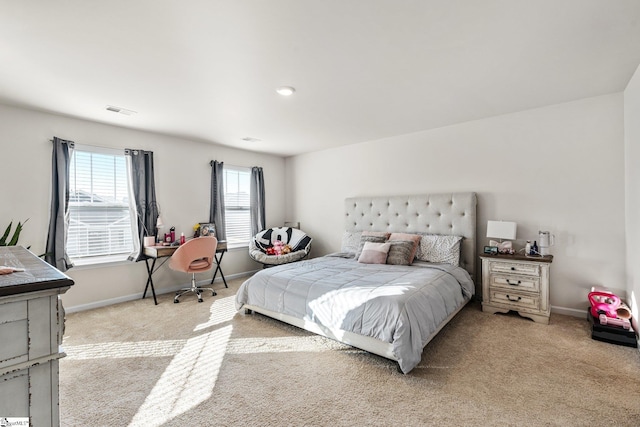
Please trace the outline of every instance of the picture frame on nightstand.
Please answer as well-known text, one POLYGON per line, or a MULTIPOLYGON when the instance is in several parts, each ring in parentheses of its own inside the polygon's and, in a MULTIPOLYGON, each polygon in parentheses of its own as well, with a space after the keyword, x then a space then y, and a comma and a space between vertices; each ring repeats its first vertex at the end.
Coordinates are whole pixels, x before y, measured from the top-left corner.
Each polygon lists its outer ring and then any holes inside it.
POLYGON ((498 247, 496 246, 484 246, 484 254, 490 255, 494 255, 498 254, 498 247))

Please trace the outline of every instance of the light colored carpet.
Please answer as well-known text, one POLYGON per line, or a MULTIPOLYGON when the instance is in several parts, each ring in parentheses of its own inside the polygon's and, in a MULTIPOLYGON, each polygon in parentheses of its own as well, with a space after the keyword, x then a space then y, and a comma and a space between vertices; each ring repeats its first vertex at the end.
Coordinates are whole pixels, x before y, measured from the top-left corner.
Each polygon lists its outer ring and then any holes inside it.
POLYGON ((63 348, 69 355, 60 361, 60 409, 62 426, 339 426, 352 425, 405 426, 439 425, 444 426, 640 426, 640 357, 638 350, 591 340, 587 320, 552 314, 550 325, 541 325, 514 315, 489 315, 481 312, 479 304, 471 303, 425 348, 421 364, 408 375, 399 374, 395 363, 258 315, 245 315, 234 310, 234 295, 242 280, 233 280, 213 298, 208 294, 200 305, 192 295, 173 305, 172 295, 161 295, 156 307, 150 298, 68 315, 63 348))

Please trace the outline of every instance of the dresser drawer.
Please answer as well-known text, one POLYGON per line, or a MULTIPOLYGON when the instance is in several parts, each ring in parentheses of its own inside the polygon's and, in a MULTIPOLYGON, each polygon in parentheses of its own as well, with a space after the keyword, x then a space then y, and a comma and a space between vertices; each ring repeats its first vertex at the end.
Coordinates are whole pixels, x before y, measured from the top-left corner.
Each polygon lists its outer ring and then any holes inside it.
POLYGON ((28 360, 29 343, 28 334, 28 326, 29 328, 27 302, 25 301, 11 302, 13 303, 2 304, 0 310, 0 368, 8 366, 28 360))
POLYGON ((540 288, 540 281, 538 277, 522 276, 502 274, 491 275, 490 282, 490 287, 497 287, 505 289, 519 289, 531 292, 539 292, 540 288))
POLYGON ((540 266, 536 264, 528 263, 509 262, 505 262, 495 261, 490 264, 492 273, 509 273, 521 275, 536 276, 537 278, 540 274, 540 266))
POLYGON ((492 289, 490 293, 490 299, 492 303, 503 304, 508 304, 514 310, 521 308, 536 310, 540 310, 540 301, 539 296, 515 292, 510 292, 499 289, 492 289))

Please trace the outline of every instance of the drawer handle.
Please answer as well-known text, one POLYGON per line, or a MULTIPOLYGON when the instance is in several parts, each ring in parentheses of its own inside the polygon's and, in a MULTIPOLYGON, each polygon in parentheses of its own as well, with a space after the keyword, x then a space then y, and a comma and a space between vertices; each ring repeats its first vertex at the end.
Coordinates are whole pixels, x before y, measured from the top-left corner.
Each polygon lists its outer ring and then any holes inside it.
POLYGON ((517 282, 513 283, 509 280, 511 279, 506 279, 506 281, 509 285, 516 286, 521 284, 521 282, 519 279, 517 282))
POLYGON ((510 269, 513 271, 517 270, 516 269, 516 268, 512 266, 510 269))
POLYGON ((507 294, 506 296, 509 301, 515 302, 519 302, 521 299, 521 297, 517 297, 517 299, 513 299, 507 294))

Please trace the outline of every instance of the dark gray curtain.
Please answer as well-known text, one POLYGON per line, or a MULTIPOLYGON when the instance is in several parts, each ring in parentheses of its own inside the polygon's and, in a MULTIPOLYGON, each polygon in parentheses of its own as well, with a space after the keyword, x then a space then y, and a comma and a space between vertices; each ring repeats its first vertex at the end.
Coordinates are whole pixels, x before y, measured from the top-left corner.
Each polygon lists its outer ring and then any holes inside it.
POLYGON ((66 247, 68 224, 69 188, 69 169, 71 156, 74 148, 74 142, 63 140, 54 136, 53 140, 52 169, 52 184, 51 199, 50 220, 47 239, 45 256, 44 260, 63 272, 73 267, 73 265, 66 252, 66 247))
POLYGON ((263 169, 260 167, 251 167, 250 186, 250 207, 251 229, 251 236, 255 236, 259 232, 266 228, 265 219, 265 193, 264 186, 263 169))
POLYGON ((224 191, 224 162, 214 161, 209 162, 212 168, 211 179, 211 187, 210 208, 209 221, 215 225, 216 237, 220 240, 226 240, 226 225, 225 214, 224 191))
POLYGON ((133 149, 125 149, 125 155, 130 156, 132 186, 135 202, 138 221, 138 234, 139 244, 136 253, 130 255, 128 259, 132 261, 139 261, 145 258, 142 253, 144 245, 143 243, 144 236, 155 236, 157 231, 156 229, 157 219, 159 215, 155 191, 153 152, 133 149))

